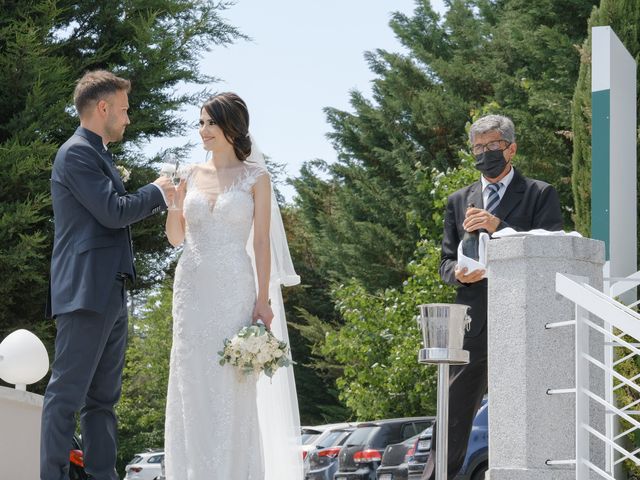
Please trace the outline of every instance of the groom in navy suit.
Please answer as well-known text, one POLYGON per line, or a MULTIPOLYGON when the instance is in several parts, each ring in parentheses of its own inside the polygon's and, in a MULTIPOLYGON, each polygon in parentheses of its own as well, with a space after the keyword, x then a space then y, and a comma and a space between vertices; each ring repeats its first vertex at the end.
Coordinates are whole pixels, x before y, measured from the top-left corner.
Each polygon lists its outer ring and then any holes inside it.
POLYGON ((47 304, 47 315, 56 319, 57 331, 51 377, 44 398, 41 435, 40 480, 67 480, 70 448, 76 424, 75 415, 80 412, 85 468, 88 474, 96 480, 116 480, 116 419, 113 407, 119 399, 127 336, 126 280, 134 281, 136 276, 129 225, 164 209, 176 191, 170 179, 162 177, 133 193, 127 193, 107 145, 121 140, 128 123, 128 97, 130 82, 106 71, 93 71, 86 74, 78 81, 74 94, 74 103, 80 118, 80 126, 58 151, 52 168, 51 185, 55 232, 51 266, 50 295, 47 304))
MULTIPOLYGON (((482 175, 479 180, 455 192, 449 197, 445 217, 441 257, 440 274, 444 282, 457 287, 456 303, 470 306, 471 327, 465 336, 463 348, 470 352, 470 364, 450 367, 449 431, 448 446, 448 478, 453 479, 462 467, 474 417, 487 390, 487 279, 483 279, 484 270, 469 271, 457 265, 457 248, 466 231, 482 230, 492 234, 498 230, 509 227, 517 231, 540 229, 552 231, 563 230, 563 219, 558 195, 554 187, 542 181, 525 177, 511 165, 517 149, 514 124, 509 118, 499 115, 489 115, 479 119, 471 126, 469 137, 477 168, 482 175)), ((436 431, 433 436, 431 445, 432 449, 423 473, 422 480, 434 480, 436 471, 436 431)))

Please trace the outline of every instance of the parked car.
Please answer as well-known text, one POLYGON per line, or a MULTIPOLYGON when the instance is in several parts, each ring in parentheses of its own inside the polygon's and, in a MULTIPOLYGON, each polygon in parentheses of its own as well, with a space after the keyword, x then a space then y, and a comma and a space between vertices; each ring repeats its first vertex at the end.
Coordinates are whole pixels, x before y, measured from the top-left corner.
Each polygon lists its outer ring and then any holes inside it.
POLYGON ((69 457, 70 461, 69 470, 69 476, 70 480, 87 480, 88 476, 84 469, 84 461, 81 437, 74 435, 72 442, 72 448, 69 457))
POLYGON ((301 443, 304 445, 311 443, 323 432, 322 426, 302 426, 301 429, 301 443))
POLYGON ((336 423, 334 424, 329 424, 313 426, 307 426, 301 427, 302 458, 305 459, 309 451, 313 450, 318 442, 326 431, 337 428, 342 428, 351 426, 351 423, 336 423))
POLYGON ((408 464, 413 458, 417 445, 420 433, 400 443, 388 445, 384 451, 380 465, 377 470, 377 474, 378 480, 408 480, 408 464))
POLYGON ((153 480, 166 480, 165 463, 165 459, 164 456, 161 462, 161 473, 153 480))
POLYGON ((324 434, 317 441, 314 449, 310 450, 305 459, 304 464, 304 480, 333 480, 334 474, 337 470, 338 466, 338 456, 342 446, 348 437, 354 431, 355 426, 352 427, 338 428, 326 430, 324 434))
POLYGON ((433 423, 434 417, 413 417, 411 418, 402 418, 381 420, 372 422, 365 422, 358 425, 345 442, 339 454, 339 467, 334 477, 335 480, 377 480, 377 475, 376 471, 380 464, 384 449, 390 444, 399 443, 418 434, 433 423))
POLYGON ((153 480, 161 474, 161 463, 164 459, 164 451, 160 450, 151 450, 146 452, 136 454, 125 468, 125 476, 123 480, 153 480))
MULTIPOLYGON (((486 398, 475 416, 464 462, 460 472, 455 478, 455 480, 484 480, 486 471, 488 470, 488 404, 486 398)), ((420 480, 427 460, 430 453, 431 445, 432 430, 429 429, 419 436, 414 455, 412 460, 408 462, 407 466, 409 474, 408 480, 420 480)))

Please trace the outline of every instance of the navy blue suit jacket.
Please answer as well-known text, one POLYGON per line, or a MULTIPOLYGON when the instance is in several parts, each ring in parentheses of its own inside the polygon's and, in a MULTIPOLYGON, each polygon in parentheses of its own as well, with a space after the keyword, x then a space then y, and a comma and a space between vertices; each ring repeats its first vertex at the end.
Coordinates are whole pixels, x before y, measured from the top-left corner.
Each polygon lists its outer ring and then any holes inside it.
POLYGON ((109 152, 105 149, 100 136, 80 126, 73 136, 62 145, 55 158, 51 178, 51 186, 55 231, 51 264, 50 291, 46 312, 49 317, 82 309, 102 313, 106 310, 108 297, 118 272, 125 273, 136 279, 129 225, 165 208, 162 192, 155 185, 149 184, 134 193, 127 193, 109 152))
MULTIPOLYGON (((472 320, 468 336, 477 336, 484 330, 487 320, 487 279, 468 284, 459 283, 455 277, 455 269, 457 262, 457 248, 464 234, 463 224, 468 204, 483 205, 481 180, 455 192, 449 197, 446 212, 440 264, 440 276, 447 284, 457 286, 456 303, 470 306, 469 314, 472 320)), ((517 231, 525 231, 536 229, 555 231, 563 229, 563 219, 558 195, 554 187, 542 181, 526 178, 515 169, 514 176, 494 213, 501 221, 498 230, 509 227, 517 231)))

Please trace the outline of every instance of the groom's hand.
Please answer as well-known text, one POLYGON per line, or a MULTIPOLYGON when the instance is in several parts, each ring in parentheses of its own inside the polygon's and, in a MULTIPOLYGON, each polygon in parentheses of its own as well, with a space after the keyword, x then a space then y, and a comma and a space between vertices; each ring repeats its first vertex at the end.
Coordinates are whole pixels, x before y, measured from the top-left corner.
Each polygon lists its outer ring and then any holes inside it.
POLYGON ((165 176, 160 176, 162 177, 157 178, 153 183, 162 189, 167 206, 171 205, 176 194, 176 189, 171 179, 165 176))

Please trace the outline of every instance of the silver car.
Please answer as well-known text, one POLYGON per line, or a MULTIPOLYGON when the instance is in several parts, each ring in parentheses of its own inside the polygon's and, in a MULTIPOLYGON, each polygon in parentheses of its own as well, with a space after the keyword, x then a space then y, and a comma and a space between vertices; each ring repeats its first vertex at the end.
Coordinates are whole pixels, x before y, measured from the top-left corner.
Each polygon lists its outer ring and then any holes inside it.
POLYGON ((347 427, 337 428, 325 431, 316 443, 315 448, 309 451, 305 459, 304 466, 304 480, 333 480, 333 476, 338 468, 338 456, 343 444, 356 427, 352 427, 347 427))

